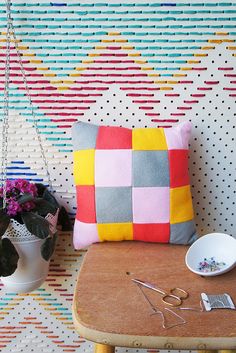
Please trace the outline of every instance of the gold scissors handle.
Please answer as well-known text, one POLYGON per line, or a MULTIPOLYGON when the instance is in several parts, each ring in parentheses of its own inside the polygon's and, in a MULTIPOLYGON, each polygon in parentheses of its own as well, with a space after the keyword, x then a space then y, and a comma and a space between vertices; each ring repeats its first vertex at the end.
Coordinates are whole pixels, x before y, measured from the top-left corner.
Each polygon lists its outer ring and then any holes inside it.
POLYGON ((166 304, 170 306, 176 307, 181 305, 183 300, 187 298, 190 295, 186 291, 182 289, 177 287, 173 288, 169 291, 169 293, 159 288, 154 286, 153 284, 136 279, 132 279, 132 281, 138 284, 155 291, 162 295, 162 301, 166 304))
POLYGON ((181 305, 183 300, 187 298, 188 298, 189 294, 184 290, 180 288, 176 287, 177 288, 172 288, 170 291, 170 293, 165 293, 162 298, 162 301, 166 304, 170 306, 176 307, 181 305))

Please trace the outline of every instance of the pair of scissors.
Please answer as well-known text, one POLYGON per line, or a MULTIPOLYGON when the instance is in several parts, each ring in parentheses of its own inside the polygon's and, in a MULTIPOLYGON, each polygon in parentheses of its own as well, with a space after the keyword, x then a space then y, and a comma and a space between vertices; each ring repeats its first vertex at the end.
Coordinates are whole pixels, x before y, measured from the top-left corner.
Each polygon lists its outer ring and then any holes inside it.
POLYGON ((153 284, 136 279, 133 279, 131 280, 137 284, 155 291, 160 294, 162 295, 162 300, 164 303, 173 307, 176 307, 181 305, 183 300, 188 298, 189 294, 183 289, 176 287, 169 290, 169 292, 166 291, 153 285, 153 284))

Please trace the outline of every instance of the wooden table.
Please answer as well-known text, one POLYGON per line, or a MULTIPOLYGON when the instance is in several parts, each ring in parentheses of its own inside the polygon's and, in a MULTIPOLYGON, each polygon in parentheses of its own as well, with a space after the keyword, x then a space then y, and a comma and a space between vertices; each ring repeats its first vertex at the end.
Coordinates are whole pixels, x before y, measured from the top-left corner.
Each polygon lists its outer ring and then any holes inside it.
MULTIPOLYGON (((151 315, 151 309, 137 285, 131 281, 131 277, 151 282, 166 290, 173 287, 180 287, 189 292, 189 298, 184 301, 183 307, 200 307, 200 293, 216 294, 229 293, 236 304, 236 268, 221 276, 207 277, 198 276, 187 269, 185 262, 186 246, 178 245, 144 243, 140 242, 128 241, 126 242, 111 242, 95 244, 90 247, 86 255, 81 269, 78 278, 74 294, 73 307, 73 316, 76 329, 81 336, 96 343, 96 352, 114 352, 114 346, 122 346, 136 348, 176 349, 197 350, 231 350, 236 349, 236 310, 225 309, 200 312, 175 310, 180 315, 186 319, 186 324, 168 329, 162 328, 160 315, 151 315)), ((146 288, 145 292, 158 308, 164 310, 160 295, 146 288)), ((169 322, 176 322, 176 318, 166 315, 169 322)))

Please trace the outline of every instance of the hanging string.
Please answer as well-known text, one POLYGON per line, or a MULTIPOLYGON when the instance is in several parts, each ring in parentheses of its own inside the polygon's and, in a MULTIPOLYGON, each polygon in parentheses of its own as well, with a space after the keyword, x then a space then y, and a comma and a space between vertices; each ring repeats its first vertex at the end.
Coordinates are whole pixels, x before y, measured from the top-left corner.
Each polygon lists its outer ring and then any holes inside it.
POLYGON ((8 139, 9 117, 9 91, 10 69, 10 3, 8 0, 6 4, 7 8, 7 21, 6 44, 6 49, 5 72, 5 76, 4 99, 3 117, 2 126, 2 155, 1 168, 2 170, 1 185, 3 189, 3 209, 6 205, 6 190, 7 168, 7 163, 8 143, 8 139))
MULTIPOLYGON (((6 171, 7 167, 7 145, 8 131, 9 109, 9 85, 10 53, 10 49, 11 33, 13 36, 13 43, 16 50, 21 72, 22 76, 27 97, 29 101, 31 112, 33 119, 33 126, 35 129, 41 153, 45 168, 49 189, 52 193, 53 191, 52 182, 50 176, 47 159, 46 158, 39 129, 38 126, 38 122, 35 113, 35 109, 31 99, 30 92, 27 81, 19 49, 12 18, 11 15, 11 5, 10 0, 6 0, 7 12, 7 19, 6 56, 6 69, 5 80, 4 103, 4 110, 3 133, 3 138, 2 159, 2 184, 6 186, 6 181, 7 175, 6 171)), ((6 199, 6 187, 4 187, 5 193, 4 195, 6 199)))

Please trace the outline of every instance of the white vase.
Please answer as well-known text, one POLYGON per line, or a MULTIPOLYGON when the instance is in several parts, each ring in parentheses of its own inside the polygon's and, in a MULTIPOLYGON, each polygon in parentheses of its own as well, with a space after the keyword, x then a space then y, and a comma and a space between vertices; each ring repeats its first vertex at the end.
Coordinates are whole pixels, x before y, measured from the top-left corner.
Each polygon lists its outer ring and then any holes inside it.
MULTIPOLYGON (((40 239, 38 238, 27 230, 24 224, 20 224, 16 221, 12 219, 7 230, 3 236, 6 237, 13 243, 19 255, 19 258, 16 271, 12 275, 0 278, 6 290, 18 293, 25 293, 33 291, 42 285, 47 276, 49 268, 49 261, 44 260, 41 255, 41 245, 44 243, 45 239, 40 239)), ((50 214, 45 217, 50 222, 50 229, 54 235, 56 228, 58 212, 54 216, 50 214)))

